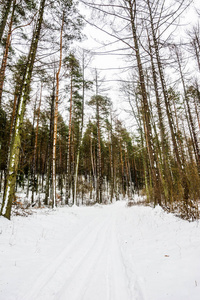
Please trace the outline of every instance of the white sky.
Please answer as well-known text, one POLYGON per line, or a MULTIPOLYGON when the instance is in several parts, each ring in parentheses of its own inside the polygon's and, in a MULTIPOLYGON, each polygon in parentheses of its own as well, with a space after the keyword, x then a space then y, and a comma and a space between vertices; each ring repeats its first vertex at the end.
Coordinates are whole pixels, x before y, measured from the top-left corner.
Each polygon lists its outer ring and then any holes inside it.
MULTIPOLYGON (((127 107, 128 103, 123 102, 124 95, 123 97, 119 90, 121 86, 120 79, 126 80, 128 73, 123 71, 122 67, 126 66, 125 57, 121 55, 120 56, 110 55, 94 55, 92 60, 89 65, 89 70, 96 68, 100 71, 100 77, 105 77, 106 82, 102 85, 109 89, 107 93, 114 103, 114 107, 118 109, 120 113, 122 119, 126 119, 128 127, 133 125, 130 121, 133 117, 130 118, 125 114, 120 111, 127 107), (111 70, 105 70, 103 69, 110 69, 111 70), (111 69, 115 68, 115 70, 111 69)), ((81 42, 80 47, 100 52, 106 50, 102 46, 103 41, 105 43, 115 40, 110 36, 95 28, 87 24, 84 29, 84 32, 87 37, 85 41, 81 42)), ((200 0, 193 0, 193 4, 187 12, 181 18, 181 23, 180 32, 185 32, 185 28, 191 28, 192 24, 197 21, 197 15, 195 12, 195 8, 200 9, 200 0)), ((90 11, 81 7, 81 11, 90 21, 90 11)), ((122 48, 125 46, 121 43, 117 43, 118 48, 122 48)), ((180 33, 178 37, 182 35, 180 33)), ((91 18, 91 22, 93 21, 91 18)))

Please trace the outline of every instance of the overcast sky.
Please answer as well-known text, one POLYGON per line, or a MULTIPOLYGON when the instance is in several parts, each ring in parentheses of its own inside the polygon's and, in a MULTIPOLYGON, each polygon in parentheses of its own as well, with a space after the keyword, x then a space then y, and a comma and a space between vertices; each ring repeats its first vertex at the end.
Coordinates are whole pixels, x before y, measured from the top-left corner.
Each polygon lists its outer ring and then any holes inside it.
MULTIPOLYGON (((109 55, 99 54, 112 49, 112 47, 105 48, 101 45, 104 43, 114 42, 113 38, 94 27, 87 24, 84 29, 84 33, 87 38, 80 44, 80 47, 90 50, 95 53, 92 57, 93 57, 88 66, 90 72, 91 71, 96 68, 100 71, 100 78, 105 78, 105 82, 103 86, 108 89, 107 93, 114 103, 114 107, 115 107, 121 112, 121 109, 126 108, 127 104, 122 101, 123 97, 119 90, 120 90, 121 86, 120 79, 126 80, 129 72, 125 72, 124 68, 126 65, 130 65, 130 63, 125 62, 126 57, 122 55, 113 55, 113 52, 109 55)), ((182 16, 180 21, 181 25, 177 39, 181 37, 183 38, 186 28, 191 28, 193 24, 197 21, 197 15, 195 12, 195 8, 200 9, 200 0, 194 0, 189 10, 182 16)), ((88 9, 81 7, 81 13, 84 14, 85 18, 93 22, 93 19, 90 18, 90 9, 88 9)), ((125 119, 128 120, 127 124, 130 124, 130 120, 126 114, 121 113, 121 119, 125 119)), ((119 43, 114 44, 113 48, 123 48, 123 44, 118 42, 119 43)), ((117 51, 119 52, 122 54, 124 52, 117 51)))

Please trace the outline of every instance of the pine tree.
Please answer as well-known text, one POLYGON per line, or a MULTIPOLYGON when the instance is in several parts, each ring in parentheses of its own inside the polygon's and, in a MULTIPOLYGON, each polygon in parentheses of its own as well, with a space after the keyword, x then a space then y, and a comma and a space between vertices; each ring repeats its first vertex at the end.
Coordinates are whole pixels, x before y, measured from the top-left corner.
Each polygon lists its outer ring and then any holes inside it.
POLYGON ((24 116, 26 106, 26 102, 30 91, 30 87, 33 68, 40 34, 45 4, 45 0, 41 0, 38 15, 38 17, 34 33, 33 32, 32 40, 29 52, 27 59, 26 66, 23 76, 23 80, 18 100, 18 107, 14 130, 12 140, 9 156, 9 160, 8 173, 6 181, 6 185, 1 210, 1 215, 5 216, 6 218, 10 219, 12 202, 14 197, 15 184, 16 180, 17 173, 19 160, 19 156, 21 140, 21 135, 24 116))

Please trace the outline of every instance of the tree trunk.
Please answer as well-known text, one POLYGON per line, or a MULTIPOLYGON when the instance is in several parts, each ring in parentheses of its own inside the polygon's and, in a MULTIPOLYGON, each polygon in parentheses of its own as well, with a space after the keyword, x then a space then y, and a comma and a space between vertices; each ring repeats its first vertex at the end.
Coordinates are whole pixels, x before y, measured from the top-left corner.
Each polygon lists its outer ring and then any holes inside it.
POLYGON ((8 55, 11 39, 12 29, 13 21, 14 17, 15 9, 16 0, 14 0, 13 5, 13 7, 10 21, 9 26, 8 34, 7 36, 5 49, 1 65, 0 72, 0 107, 1 107, 3 88, 4 80, 5 76, 5 72, 6 68, 8 55))
MULTIPOLYGON (((1 43, 2 39, 5 27, 6 27, 7 20, 10 10, 13 0, 5 0, 4 7, 3 6, 2 16, 3 16, 1 21, 0 24, 0 41, 1 43)), ((13 6, 14 8, 14 5, 13 6)))
POLYGON ((174 151, 178 167, 178 170, 180 174, 182 179, 181 179, 183 190, 184 188, 184 195, 183 195, 186 206, 187 206, 189 194, 189 184, 180 155, 179 150, 177 143, 177 136, 171 112, 167 90, 165 81, 164 77, 163 68, 160 57, 159 53, 158 40, 155 35, 154 22, 152 14, 151 5, 149 0, 147 0, 148 7, 149 11, 150 21, 151 28, 155 52, 160 78, 163 93, 165 104, 167 116, 171 134, 174 151))
POLYGON ((72 123, 72 116, 73 98, 73 89, 72 78, 71 76, 70 91, 70 103, 69 120, 68 138, 67 151, 67 164, 66 181, 66 203, 67 205, 69 201, 70 189, 70 172, 71 154, 71 141, 72 123))
POLYGON ((138 39, 136 31, 135 19, 136 13, 136 3, 135 1, 133 5, 130 0, 128 0, 129 6, 129 10, 131 25, 132 33, 134 42, 135 54, 136 54, 137 66, 139 74, 139 81, 142 97, 142 108, 144 116, 144 121, 145 135, 148 154, 149 158, 152 177, 154 188, 154 199, 155 205, 160 202, 160 194, 158 178, 159 178, 155 166, 155 155, 152 140, 152 133, 150 117, 150 112, 147 97, 144 74, 141 60, 139 48, 138 39), (134 4, 134 9, 133 7, 134 4))
POLYGON ((112 122, 112 112, 111 115, 111 119, 110 136, 110 170, 111 174, 110 187, 110 201, 112 204, 114 192, 114 171, 113 164, 114 166, 113 159, 113 130, 112 125, 113 127, 112 122))
POLYGON ((85 93, 85 82, 84 73, 85 67, 84 56, 83 54, 82 70, 82 74, 83 78, 82 83, 82 109, 81 122, 81 126, 80 133, 78 141, 79 141, 78 146, 78 148, 76 162, 75 176, 74 181, 74 194, 75 204, 77 204, 77 189, 78 173, 80 157, 80 150, 82 143, 83 136, 84 118, 84 111, 85 93))
POLYGON ((42 82, 41 85, 40 98, 39 102, 38 111, 37 122, 35 136, 34 151, 33 155, 32 170, 32 175, 33 173, 32 180, 32 203, 34 203, 34 199, 35 185, 36 166, 36 160, 37 150, 38 134, 39 125, 40 115, 40 111, 42 96, 42 82))
POLYGON ((54 118, 54 112, 55 94, 55 85, 54 87, 55 77, 53 80, 53 91, 51 99, 51 106, 50 123, 49 136, 48 140, 47 151, 47 164, 46 179, 45 198, 45 202, 44 200, 45 205, 48 205, 48 201, 49 197, 50 185, 52 188, 52 183, 50 182, 51 178, 52 161, 53 161, 52 157, 53 151, 52 152, 53 146, 53 136, 54 118))
POLYGON ((96 98, 96 109, 97 127, 97 178, 96 195, 96 199, 97 203, 102 203, 102 186, 101 169, 101 151, 100 134, 100 119, 99 110, 99 106, 98 95, 96 98))
POLYGON ((191 138, 193 142, 193 146, 195 154, 197 166, 198 166, 198 170, 200 171, 200 151, 198 143, 197 135, 195 129, 194 122, 192 116, 191 110, 190 108, 189 101, 187 93, 184 79, 181 65, 180 58, 178 53, 178 49, 176 47, 176 55, 179 68, 181 79, 183 87, 184 93, 184 99, 185 103, 186 103, 189 120, 189 121, 191 128, 191 138))
POLYGON ((17 113, 15 125, 11 147, 9 161, 8 172, 6 182, 6 186, 3 198, 3 201, 1 209, 1 215, 5 216, 6 218, 10 219, 12 202, 14 197, 17 172, 18 168, 19 158, 21 143, 21 137, 24 115, 26 106, 26 102, 28 98, 29 94, 33 68, 37 49, 43 18, 44 8, 45 4, 45 0, 41 0, 35 31, 34 31, 30 48, 26 66, 24 73, 21 90, 19 97, 17 113))
POLYGON ((61 69, 62 63, 62 39, 64 23, 64 13, 63 11, 63 15, 62 22, 60 36, 60 53, 59 66, 58 70, 56 74, 56 95, 55 100, 54 119, 53 140, 53 155, 52 174, 52 185, 53 191, 52 198, 53 196, 52 203, 52 207, 55 208, 56 206, 56 153, 57 135, 57 131, 58 115, 58 111, 59 93, 59 77, 61 69))
POLYGON ((150 39, 148 34, 149 49, 151 61, 152 72, 153 78, 154 88, 156 99, 156 106, 158 114, 159 127, 160 131, 161 143, 163 162, 164 182, 164 188, 165 194, 168 198, 169 201, 171 201, 171 195, 170 197, 172 186, 172 178, 170 170, 169 153, 169 147, 163 121, 163 113, 161 107, 161 100, 159 95, 158 86, 157 73, 155 67, 152 50, 151 43, 150 39))

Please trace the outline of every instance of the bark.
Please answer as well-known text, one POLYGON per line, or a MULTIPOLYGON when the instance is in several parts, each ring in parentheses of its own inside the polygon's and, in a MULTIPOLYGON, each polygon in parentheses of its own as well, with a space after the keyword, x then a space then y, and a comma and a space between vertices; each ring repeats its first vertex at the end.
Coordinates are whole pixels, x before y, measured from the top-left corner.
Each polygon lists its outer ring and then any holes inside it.
POLYGON ((165 196, 170 202, 172 201, 171 197, 172 187, 172 181, 173 181, 170 170, 170 166, 169 155, 168 151, 169 147, 167 140, 167 136, 165 131, 165 127, 163 121, 163 114, 161 106, 161 101, 160 96, 158 90, 158 83, 157 74, 154 62, 151 44, 151 42, 148 34, 149 50, 150 54, 152 71, 154 88, 156 99, 156 109, 157 107, 159 125, 161 141, 162 156, 163 162, 163 169, 162 167, 159 173, 163 173, 162 179, 161 180, 164 190, 165 196))
POLYGON ((186 87, 182 70, 180 59, 178 52, 178 49, 176 49, 176 54, 179 70, 183 87, 184 93, 184 100, 186 104, 188 115, 189 121, 191 128, 191 137, 193 141, 193 145, 196 159, 196 161, 199 171, 200 169, 200 150, 199 148, 197 136, 193 119, 189 103, 188 95, 187 94, 186 87))
POLYGON ((25 27, 31 24, 34 19, 34 16, 32 19, 28 24, 16 27, 17 28, 12 29, 14 19, 15 15, 16 4, 16 0, 13 1, 13 6, 10 20, 9 25, 8 34, 7 36, 5 48, 1 65, 0 72, 0 106, 1 108, 2 97, 4 81, 5 77, 5 73, 6 69, 8 56, 9 50, 9 48, 11 44, 11 38, 14 30, 18 28, 25 27))
POLYGON ((189 194, 189 183, 185 172, 183 163, 181 160, 180 152, 177 143, 177 136, 176 131, 171 112, 167 90, 164 75, 163 68, 160 57, 159 50, 158 41, 155 34, 154 23, 153 15, 152 14, 151 5, 149 0, 147 0, 147 5, 148 5, 150 21, 151 31, 153 39, 153 41, 157 63, 160 78, 165 104, 166 111, 169 125, 171 134, 174 151, 178 167, 179 172, 181 176, 182 186, 184 190, 184 195, 183 195, 186 206, 187 206, 189 194))
POLYGON ((10 21, 9 26, 8 34, 7 36, 5 49, 1 65, 0 72, 0 106, 1 108, 2 97, 3 87, 5 75, 5 73, 7 62, 8 55, 11 39, 12 29, 13 21, 14 17, 15 9, 16 0, 14 0, 13 5, 13 7, 10 21))
POLYGON ((72 113, 72 124, 71 141, 71 150, 70 148, 71 156, 71 161, 70 178, 70 190, 72 198, 72 202, 73 206, 75 204, 74 199, 74 182, 75 160, 75 153, 74 136, 74 119, 73 121, 74 114, 74 110, 72 113))
POLYGON ((123 159, 122 146, 122 142, 120 137, 120 155, 121 171, 121 182, 123 197, 125 197, 125 189, 124 185, 125 187, 125 181, 124 183, 125 178, 124 163, 123 159))
POLYGON ((14 124, 16 113, 17 104, 18 96, 17 90, 15 90, 14 97, 13 107, 11 121, 10 127, 9 142, 9 147, 10 145, 12 134, 14 124))
POLYGON ((46 180, 45 199, 44 203, 46 204, 44 205, 48 205, 48 201, 49 197, 50 186, 52 186, 51 182, 50 184, 51 177, 52 161, 53 161, 52 157, 53 141, 53 136, 54 118, 54 112, 55 94, 55 88, 54 83, 55 79, 54 77, 53 84, 53 90, 51 102, 51 106, 50 123, 49 136, 48 140, 47 151, 47 165, 46 180))
POLYGON ((40 117, 40 111, 42 96, 42 83, 41 85, 40 98, 39 102, 38 111, 37 122, 35 136, 34 151, 33 155, 32 170, 32 203, 34 203, 34 199, 35 185, 36 166, 36 158, 37 152, 38 136, 39 123, 40 117))
POLYGON ((112 122, 112 112, 111 114, 111 119, 110 136, 110 170, 111 174, 110 191, 110 202, 112 203, 114 191, 114 170, 113 166, 114 164, 113 160, 114 162, 113 153, 113 130, 112 125, 113 127, 112 122))
POLYGON ((200 49, 198 49, 197 45, 197 41, 194 39, 192 43, 194 49, 197 62, 199 70, 200 72, 200 60, 199 53, 200 49))
MULTIPOLYGON (((92 140, 92 136, 90 133, 90 155, 91 161, 92 171, 92 175, 91 186, 92 184, 95 191, 96 189, 96 170, 94 160, 95 162, 95 158, 93 154, 93 145, 92 140)), ((91 193, 92 195, 92 190, 91 193)))
POLYGON ((189 34, 191 41, 191 47, 197 61, 197 64, 200 72, 200 41, 199 37, 200 31, 199 24, 193 28, 193 32, 192 30, 189 34))
POLYGON ((77 152, 76 165, 74 181, 74 195, 75 203, 77 206, 77 189, 78 173, 80 157, 80 151, 82 143, 83 137, 84 118, 84 111, 85 93, 85 81, 84 74, 85 66, 84 57, 83 55, 82 72, 82 79, 83 77, 82 84, 82 104, 81 121, 81 127, 79 136, 78 141, 78 148, 77 152))
POLYGON ((4 7, 3 6, 2 16, 3 16, 1 21, 0 22, 0 41, 1 43, 2 39, 4 31, 7 21, 10 10, 13 0, 5 0, 4 7))
POLYGON ((97 178, 96 195, 96 199, 97 203, 102 203, 102 184, 101 167, 101 147, 100 134, 101 136, 100 127, 100 122, 99 105, 99 98, 97 94, 96 101, 96 109, 97 127, 97 178))
POLYGON ((53 191, 52 198, 53 196, 52 203, 52 207, 55 208, 56 206, 56 153, 57 137, 57 133, 58 115, 58 111, 59 93, 59 77, 61 69, 62 63, 62 41, 64 22, 64 13, 63 13, 61 29, 60 36, 60 51, 59 66, 58 70, 56 74, 56 92, 55 101, 54 116, 54 120, 53 139, 53 155, 52 174, 52 185, 53 191))
POLYGON ((127 185, 128 193, 128 197, 132 196, 133 189, 132 188, 132 179, 130 167, 130 163, 129 158, 127 146, 125 146, 125 152, 124 150, 125 156, 125 163, 126 169, 127 185))
POLYGON ((160 202, 160 194, 158 178, 159 177, 156 170, 154 165, 155 161, 155 155, 152 142, 152 133, 149 107, 147 97, 144 74, 141 59, 139 48, 138 37, 136 31, 135 17, 136 15, 136 2, 132 3, 132 1, 128 0, 129 8, 130 19, 133 38, 138 70, 139 74, 139 81, 142 97, 142 106, 144 118, 145 135, 147 147, 148 154, 149 158, 152 177, 154 188, 154 199, 155 205, 160 202))
POLYGON ((20 151, 21 143, 21 137, 24 115, 27 101, 29 94, 33 68, 37 49, 43 18, 44 8, 45 4, 45 0, 41 0, 40 5, 35 31, 34 31, 30 48, 26 66, 24 73, 21 89, 19 97, 17 113, 15 125, 11 147, 9 161, 8 172, 6 181, 6 185, 3 198, 3 203, 1 209, 1 215, 5 216, 6 218, 10 219, 12 202, 14 197, 16 179, 18 167, 20 151))
POLYGON ((61 136, 59 139, 59 155, 60 153, 59 158, 59 181, 60 197, 60 203, 63 204, 63 168, 64 170, 63 166, 62 153, 61 136))
POLYGON ((72 125, 72 117, 73 99, 73 87, 72 78, 71 76, 70 91, 70 103, 69 120, 69 129, 68 136, 67 153, 67 163, 66 180, 66 203, 67 205, 69 201, 70 189, 70 174, 71 154, 71 143, 72 125))
POLYGON ((194 99, 194 103, 196 116, 197 117, 199 130, 200 130, 200 121, 199 112, 196 99, 194 99))

